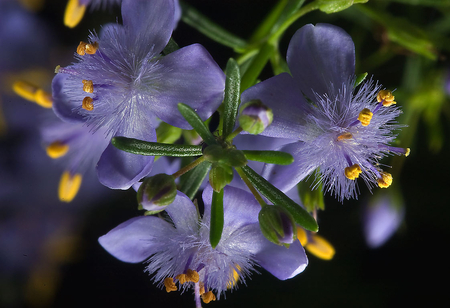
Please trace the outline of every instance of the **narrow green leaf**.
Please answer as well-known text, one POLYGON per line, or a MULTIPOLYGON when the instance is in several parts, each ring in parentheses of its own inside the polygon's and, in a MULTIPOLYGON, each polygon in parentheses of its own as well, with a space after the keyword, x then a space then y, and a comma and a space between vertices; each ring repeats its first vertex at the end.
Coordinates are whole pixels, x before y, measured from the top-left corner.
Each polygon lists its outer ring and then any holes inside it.
POLYGON ((185 174, 180 177, 179 190, 184 193, 192 200, 195 196, 199 189, 202 183, 208 174, 211 167, 211 163, 206 161, 200 164, 185 174))
POLYGON ((196 145, 164 144, 166 143, 149 142, 131 138, 121 137, 113 137, 111 143, 117 148, 124 151, 135 154, 149 156, 166 156, 179 157, 194 156, 198 156, 202 155, 202 146, 196 145))
POLYGON ((194 110, 189 106, 182 103, 178 103, 178 109, 183 116, 186 120, 200 136, 206 143, 210 145, 212 144, 216 144, 216 142, 215 138, 211 132, 210 132, 208 127, 204 124, 202 120, 194 110))
POLYGON ((202 14, 191 6, 184 2, 180 1, 180 5, 182 9, 182 16, 181 18, 183 22, 196 29, 203 34, 213 40, 225 46, 233 48, 237 52, 241 52, 245 50, 247 46, 246 42, 242 39, 226 30, 212 21, 207 17, 202 14))
POLYGON ((224 191, 223 189, 219 192, 213 191, 212 201, 211 208, 210 233, 210 243, 213 249, 215 248, 219 242, 221 238, 222 233, 224 224, 224 220, 223 199, 224 191))
POLYGON ((296 223, 306 229, 314 232, 318 232, 318 227, 317 223, 313 217, 305 210, 301 206, 297 204, 288 197, 282 192, 274 186, 248 166, 246 166, 241 168, 241 169, 245 174, 256 189, 262 193, 266 198, 274 204, 281 206, 288 211, 292 216, 295 222, 296 223))
POLYGON ((242 151, 247 159, 248 160, 256 161, 261 162, 272 164, 284 165, 288 165, 294 162, 294 159, 292 155, 288 153, 279 151, 260 151, 246 150, 242 150, 242 151))
POLYGON ((223 128, 222 135, 224 139, 233 131, 235 125, 236 119, 238 112, 240 100, 240 72, 239 67, 236 61, 232 58, 230 58, 227 64, 226 69, 226 79, 225 86, 224 105, 223 128))

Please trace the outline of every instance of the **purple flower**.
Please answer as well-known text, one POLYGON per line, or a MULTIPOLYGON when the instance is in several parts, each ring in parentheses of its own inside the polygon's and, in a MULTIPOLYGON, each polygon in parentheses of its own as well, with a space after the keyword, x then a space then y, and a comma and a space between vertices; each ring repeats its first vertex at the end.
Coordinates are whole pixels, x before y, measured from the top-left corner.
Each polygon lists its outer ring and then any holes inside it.
POLYGON ((100 244, 110 253, 121 261, 135 263, 147 260, 148 264, 146 270, 160 286, 164 285, 167 291, 176 290, 175 281, 184 289, 194 287, 198 302, 203 287, 204 296, 211 296, 215 293, 218 297, 229 288, 234 287, 238 279, 244 281, 257 263, 278 278, 282 280, 291 278, 303 271, 308 262, 302 246, 297 240, 288 248, 276 245, 264 238, 259 227, 258 214, 260 207, 251 194, 239 189, 227 186, 224 192, 224 226, 222 238, 214 250, 209 243, 209 226, 212 196, 212 187, 207 187, 203 193, 205 211, 202 219, 199 218, 196 208, 190 199, 179 192, 173 204, 165 208, 170 220, 152 216, 136 217, 120 225, 99 239, 100 244))
POLYGON ((369 188, 377 184, 381 187, 388 187, 392 180, 391 175, 379 168, 379 159, 391 153, 408 155, 409 150, 388 146, 395 138, 393 131, 401 126, 395 124, 395 119, 401 112, 396 106, 387 106, 394 104, 392 93, 382 89, 379 85, 370 80, 361 84, 358 90, 354 90, 355 78, 355 60, 354 45, 350 36, 340 28, 326 24, 318 24, 317 26, 307 25, 298 30, 293 37, 287 50, 287 62, 292 75, 284 73, 264 81, 246 90, 242 95, 243 103, 257 98, 274 111, 273 123, 261 134, 265 136, 297 140, 278 149, 293 154, 295 162, 289 166, 265 165, 262 175, 280 189, 287 191, 318 168, 326 190, 341 200, 357 196, 357 187, 355 179, 360 175, 369 188))
MULTIPOLYGON (((156 118, 175 126, 185 129, 192 129, 178 111, 177 104, 181 102, 193 107, 203 119, 208 118, 222 102, 225 76, 206 50, 201 45, 195 44, 177 50, 164 57, 159 56, 172 34, 174 19, 174 0, 123 0, 122 5, 123 26, 112 23, 103 27, 100 36, 91 33, 89 43, 81 43, 77 50, 79 63, 60 69, 53 81, 54 112, 65 121, 82 121, 95 131, 102 127, 110 138, 117 135, 149 141, 156 141, 155 128, 157 124, 156 118)), ((99 179, 103 184, 111 188, 127 189, 138 180, 147 174, 153 161, 153 157, 135 155, 123 152, 109 145, 101 157, 97 167, 99 179)))

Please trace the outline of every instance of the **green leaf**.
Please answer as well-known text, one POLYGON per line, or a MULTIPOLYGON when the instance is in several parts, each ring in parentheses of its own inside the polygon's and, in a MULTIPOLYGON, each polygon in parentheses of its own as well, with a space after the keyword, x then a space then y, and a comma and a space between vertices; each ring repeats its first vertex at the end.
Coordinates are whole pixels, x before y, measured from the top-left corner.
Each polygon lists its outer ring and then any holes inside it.
POLYGON ((157 142, 164 143, 168 143, 172 144, 180 138, 182 133, 182 129, 177 127, 172 126, 162 121, 156 130, 157 138, 157 142))
POLYGON ((319 231, 317 223, 313 217, 305 210, 301 206, 297 204, 278 189, 261 176, 248 166, 246 166, 241 168, 241 169, 245 174, 254 187, 264 195, 268 200, 274 204, 281 206, 289 212, 296 223, 305 229, 315 232, 319 231))
POLYGON ((181 20, 190 26, 196 29, 203 34, 213 40, 225 46, 233 48, 237 52, 241 52, 245 50, 247 46, 246 42, 242 39, 226 30, 212 21, 207 17, 202 14, 194 8, 184 2, 180 1, 180 5, 182 9, 182 15, 181 20))
POLYGON ((361 3, 365 3, 369 1, 367 0, 318 0, 319 2, 319 9, 327 14, 334 13, 344 10, 348 8, 354 4, 361 3))
POLYGON ((122 137, 118 136, 113 138, 111 142, 117 148, 124 151, 135 154, 149 156, 170 156, 175 157, 198 156, 202 156, 202 146, 198 145, 191 145, 169 144, 153 142, 149 142, 131 138, 122 137))
POLYGON ((261 48, 257 54, 252 59, 246 71, 242 77, 241 84, 241 93, 256 83, 258 77, 272 55, 276 49, 276 47, 273 43, 267 42, 261 48))
POLYGON ((224 218, 223 201, 224 191, 223 189, 219 192, 213 191, 212 201, 211 208, 210 233, 210 243, 212 248, 215 248, 219 242, 221 238, 222 233, 224 224, 224 218))
POLYGON ((360 74, 356 76, 354 87, 357 87, 359 85, 364 81, 368 74, 367 72, 360 74))
POLYGON ((189 106, 185 104, 181 103, 178 104, 178 109, 185 119, 208 145, 216 144, 217 143, 214 136, 213 135, 209 130, 209 129, 195 111, 189 106))
MULTIPOLYGON (((316 209, 324 210, 325 209, 323 189, 323 185, 322 182, 315 184, 315 176, 311 176, 305 180, 301 181, 297 186, 299 195, 303 204, 307 210, 307 211, 312 212, 316 209)), ((318 170, 315 172, 319 172, 318 170)))
POLYGON ((223 130, 222 135, 224 139, 233 131, 235 125, 236 119, 238 112, 240 100, 240 72, 239 67, 236 61, 232 58, 230 58, 227 64, 225 73, 226 73, 225 91, 224 100, 223 130))
POLYGON ((242 151, 247 159, 248 160, 256 161, 261 162, 272 164, 284 165, 288 165, 295 161, 292 155, 288 153, 279 151, 266 151, 242 150, 242 151))
POLYGON ((201 163, 197 166, 185 174, 180 177, 179 190, 184 193, 192 200, 195 196, 199 189, 202 183, 208 174, 211 167, 211 163, 206 161, 201 163))

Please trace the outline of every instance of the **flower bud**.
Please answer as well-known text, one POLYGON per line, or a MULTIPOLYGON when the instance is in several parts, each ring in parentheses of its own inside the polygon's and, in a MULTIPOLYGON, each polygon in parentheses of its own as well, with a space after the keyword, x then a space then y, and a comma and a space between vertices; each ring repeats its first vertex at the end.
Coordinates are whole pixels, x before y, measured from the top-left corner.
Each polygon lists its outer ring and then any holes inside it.
POLYGON ((233 177, 233 170, 230 166, 218 164, 215 164, 210 171, 209 176, 209 181, 211 186, 216 192, 220 192, 224 187, 232 181, 233 177))
POLYGON ((271 109, 262 104, 261 100, 251 100, 243 105, 240 110, 239 123, 242 129, 252 134, 259 134, 272 123, 273 119, 273 114, 271 109))
POLYGON ((139 206, 139 209, 144 209, 151 212, 156 213, 164 210, 167 206, 173 202, 176 196, 177 192, 177 188, 173 176, 165 174, 158 174, 151 177, 145 179, 141 186, 139 188, 137 194, 137 198, 139 206))
POLYGON ((216 144, 217 145, 211 145, 207 146, 203 152, 204 157, 211 163, 216 163, 227 166, 238 167, 242 167, 247 165, 247 160, 243 152, 237 149, 233 146, 226 148, 216 144))
POLYGON ((264 236, 270 241, 278 245, 282 245, 289 246, 296 239, 297 235, 297 229, 294 221, 290 214, 281 207, 276 205, 265 205, 259 213, 258 217, 261 230, 264 236))

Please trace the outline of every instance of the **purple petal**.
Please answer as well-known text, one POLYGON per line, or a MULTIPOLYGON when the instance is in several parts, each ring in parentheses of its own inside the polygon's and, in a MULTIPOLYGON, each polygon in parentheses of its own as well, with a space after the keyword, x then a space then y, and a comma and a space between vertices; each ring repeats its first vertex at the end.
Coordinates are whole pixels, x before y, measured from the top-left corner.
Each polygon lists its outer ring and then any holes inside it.
POLYGON ((198 44, 193 44, 171 53, 160 60, 159 63, 164 68, 164 72, 161 77, 161 83, 158 87, 159 92, 154 95, 151 108, 154 113, 163 121, 175 126, 185 129, 192 129, 179 112, 177 106, 178 103, 183 103, 188 105, 194 109, 202 119, 206 120, 219 106, 223 100, 224 90, 225 76, 223 72, 204 47, 198 44))
POLYGON ((67 122, 79 122, 83 121, 83 116, 75 112, 73 112, 73 108, 81 105, 81 101, 79 102, 72 100, 68 97, 64 88, 67 83, 66 79, 70 78, 70 75, 64 74, 56 74, 52 82, 53 110, 58 117, 67 122))
POLYGON ((295 80, 303 93, 312 100, 315 92, 321 95, 326 93, 331 96, 335 96, 343 83, 353 76, 355 71, 355 50, 353 42, 351 38, 345 31, 338 27, 328 24, 318 24, 315 26, 311 24, 304 26, 296 32, 290 42, 287 53, 287 63, 295 80))
POLYGON ((124 0, 122 3, 122 12, 123 24, 129 34, 136 38, 136 39, 146 41, 156 54, 157 53, 161 52, 168 42, 173 31, 175 14, 174 0, 124 0))
POLYGON ((187 233, 193 232, 194 229, 198 227, 198 221, 199 217, 195 206, 191 200, 183 193, 178 191, 174 202, 165 209, 171 218, 177 230, 181 230, 187 233))
MULTIPOLYGON (((129 153, 118 149, 111 144, 110 143, 103 153, 97 165, 97 172, 100 182, 107 187, 114 189, 127 189, 142 178, 149 174, 151 170, 154 158, 154 156, 146 156, 129 153)), ((130 132, 126 128, 122 128, 118 131, 117 136, 124 136, 130 138, 134 138, 145 141, 156 142, 156 134, 155 129, 151 127, 149 123, 141 123, 142 126, 137 127, 134 131, 130 132)))
POLYGON ((263 169, 262 176, 279 189, 284 192, 289 190, 311 173, 318 167, 317 162, 308 158, 306 154, 308 151, 303 142, 295 142, 281 147, 277 150, 289 153, 294 157, 294 162, 289 165, 282 165, 266 164, 263 169))
POLYGON ((302 125, 300 115, 305 114, 309 108, 306 101, 301 93, 297 84, 291 76, 286 73, 282 73, 259 83, 243 92, 240 100, 244 103, 254 99, 259 99, 265 105, 272 109, 273 113, 273 122, 260 134, 265 136, 292 139, 298 139, 298 137, 305 134, 305 130, 302 125))
POLYGON ((267 241, 265 247, 260 252, 255 255, 255 260, 265 269, 280 280, 285 280, 293 277, 302 272, 308 264, 308 259, 302 246, 297 239, 288 249, 284 246, 279 246, 267 241))
POLYGON ((174 229, 171 225, 162 219, 154 216, 144 216, 133 218, 121 224, 104 235, 99 238, 100 245, 112 255, 118 259, 124 262, 136 263, 141 262, 148 258, 153 254, 161 250, 162 243, 160 239, 168 237, 174 229))

